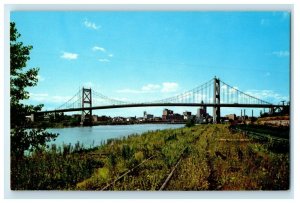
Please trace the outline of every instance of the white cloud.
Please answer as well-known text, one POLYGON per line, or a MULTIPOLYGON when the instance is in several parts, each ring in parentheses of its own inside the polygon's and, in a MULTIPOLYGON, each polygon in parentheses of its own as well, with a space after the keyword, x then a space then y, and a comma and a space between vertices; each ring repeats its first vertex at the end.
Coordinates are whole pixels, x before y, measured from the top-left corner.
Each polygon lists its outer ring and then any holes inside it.
POLYGON ((69 60, 74 60, 78 58, 78 54, 74 53, 67 52, 63 52, 63 55, 62 53, 61 58, 63 58, 69 60))
POLYGON ((41 97, 46 97, 49 95, 46 93, 29 93, 30 96, 41 97))
POLYGON ((96 102, 98 104, 101 103, 102 103, 106 100, 103 98, 92 97, 92 101, 94 106, 96 102))
POLYGON ((227 86, 226 85, 222 85, 221 88, 222 90, 226 90, 227 88, 227 86))
POLYGON ((127 88, 125 89, 117 90, 118 93, 134 93, 135 94, 140 93, 144 93, 144 92, 140 90, 136 90, 127 88))
POLYGON ((289 51, 276 51, 272 52, 272 55, 274 55, 278 57, 288 57, 290 55, 289 51))
POLYGON ((115 56, 112 54, 107 55, 110 57, 111 57, 115 56))
POLYGON ((239 90, 240 89, 236 86, 235 86, 232 88, 226 85, 222 85, 221 88, 221 94, 223 94, 227 96, 228 95, 233 95, 237 94, 237 93, 239 90))
POLYGON ((120 97, 113 97, 112 99, 125 102, 131 101, 127 98, 125 97, 118 98, 120 97))
POLYGON ((86 25, 84 26, 91 29, 98 30, 100 27, 101 26, 97 26, 94 22, 88 21, 86 18, 83 24, 86 25))
POLYGON ((140 89, 143 91, 151 91, 155 90, 160 89, 160 85, 154 84, 148 84, 144 86, 140 89))
POLYGON ((110 60, 106 59, 98 59, 98 61, 106 63, 104 62, 110 62, 110 60))
POLYGON ((162 92, 173 92, 177 91, 178 87, 178 84, 173 82, 165 82, 161 84, 163 85, 155 84, 148 84, 143 86, 139 89, 133 89, 127 88, 119 90, 116 91, 119 93, 132 93, 136 94, 143 93, 147 93, 162 92))
POLYGON ((41 82, 45 80, 45 78, 40 75, 37 76, 38 81, 42 81, 41 82))
POLYGON ((106 49, 102 47, 96 46, 95 45, 92 49, 94 50, 92 51, 97 51, 106 52, 106 49))
MULTIPOLYGON (((283 96, 277 93, 272 90, 249 90, 245 91, 241 91, 243 92, 258 99, 260 99, 275 104, 283 100, 285 100, 286 101, 290 99, 286 96, 283 96)), ((221 96, 221 102, 227 101, 226 97, 231 95, 235 95, 239 89, 238 87, 234 86, 235 89, 231 88, 230 88, 227 86, 223 85, 222 87, 221 85, 221 95, 226 95, 225 98, 222 98, 221 96)), ((266 77, 268 77, 272 75, 270 74, 272 73, 268 72, 263 75, 266 77)), ((248 98, 248 96, 244 95, 239 95, 240 98, 248 98)))
POLYGON ((30 100, 39 101, 37 102, 45 101, 47 99, 48 95, 47 93, 30 93, 29 92, 30 100))
POLYGON ((239 90, 240 89, 236 86, 234 86, 234 87, 229 89, 229 93, 236 93, 238 89, 239 90))
POLYGON ((51 96, 46 93, 30 93, 30 100, 41 102, 48 103, 60 103, 62 104, 70 99, 73 96, 61 96, 55 95, 57 96, 51 96))
POLYGON ((162 86, 161 92, 173 92, 177 91, 179 85, 177 83, 173 82, 166 82, 162 83, 163 87, 162 86))
POLYGON ((262 100, 268 101, 272 103, 280 102, 280 101, 284 100, 286 101, 290 99, 286 96, 281 95, 277 93, 272 90, 249 90, 245 92, 245 93, 255 97, 262 100))
POLYGON ((185 101, 191 98, 192 98, 193 94, 191 92, 188 92, 181 94, 179 98, 178 97, 179 102, 185 101))

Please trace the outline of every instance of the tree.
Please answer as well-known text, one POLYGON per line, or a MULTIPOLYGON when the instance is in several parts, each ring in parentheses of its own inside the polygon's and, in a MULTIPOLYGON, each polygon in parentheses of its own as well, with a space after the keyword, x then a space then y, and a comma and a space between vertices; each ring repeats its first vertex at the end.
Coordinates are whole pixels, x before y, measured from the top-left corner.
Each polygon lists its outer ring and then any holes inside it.
POLYGON ((30 60, 30 51, 32 48, 32 46, 26 46, 22 44, 24 43, 18 41, 18 39, 21 35, 17 31, 15 23, 11 21, 10 26, 10 99, 11 111, 10 109, 11 117, 11 156, 14 156, 16 158, 21 158, 24 156, 24 152, 27 150, 33 151, 45 146, 46 142, 56 138, 57 134, 48 133, 42 128, 33 129, 29 129, 30 125, 29 121, 25 117, 39 111, 40 111, 43 105, 38 105, 36 106, 23 104, 22 101, 29 98, 29 93, 26 89, 27 87, 31 87, 36 85, 38 81, 38 74, 39 68, 32 68, 25 71, 27 61, 30 60))
POLYGON ((189 118, 185 125, 187 127, 191 127, 195 126, 196 120, 195 122, 195 117, 193 116, 190 118, 189 118))

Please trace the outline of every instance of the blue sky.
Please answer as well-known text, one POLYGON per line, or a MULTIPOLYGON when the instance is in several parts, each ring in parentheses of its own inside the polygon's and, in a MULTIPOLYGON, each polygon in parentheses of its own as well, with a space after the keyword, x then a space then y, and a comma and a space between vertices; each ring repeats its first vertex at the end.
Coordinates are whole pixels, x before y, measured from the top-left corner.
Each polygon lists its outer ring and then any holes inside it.
MULTIPOLYGON (((150 101, 161 99, 176 95, 202 84, 216 76, 225 82, 243 91, 272 103, 277 103, 283 100, 289 100, 290 82, 290 13, 285 12, 158 12, 45 12, 11 12, 11 21, 15 22, 18 30, 22 36, 20 40, 26 45, 32 45, 31 59, 28 63, 28 67, 40 67, 38 86, 28 89, 32 97, 26 103, 35 104, 43 103, 46 109, 53 109, 59 106, 73 96, 83 85, 89 87, 109 97, 129 102, 150 101)), ((144 110, 157 116, 162 114, 163 106, 154 108, 139 108, 95 111, 98 115, 142 116, 144 110)), ((241 109, 221 109, 221 115, 233 112, 239 114, 241 109)), ((187 108, 172 108, 175 112, 180 113, 185 110, 190 110, 196 113, 196 108, 187 108)), ((246 110, 249 115, 251 110, 246 110)))

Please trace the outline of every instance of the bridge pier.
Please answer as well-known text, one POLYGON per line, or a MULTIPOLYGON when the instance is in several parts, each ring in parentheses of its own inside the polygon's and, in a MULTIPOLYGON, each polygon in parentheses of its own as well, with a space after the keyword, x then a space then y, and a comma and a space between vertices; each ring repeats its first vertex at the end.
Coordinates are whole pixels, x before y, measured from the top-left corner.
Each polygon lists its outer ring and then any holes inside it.
POLYGON ((275 113, 275 109, 272 107, 270 108, 269 109, 269 115, 273 115, 275 113))
POLYGON ((220 80, 215 77, 214 80, 214 94, 213 101, 215 105, 213 108, 213 122, 216 123, 220 123, 220 80))
POLYGON ((89 107, 91 108, 92 106, 92 95, 91 88, 88 89, 83 87, 82 90, 82 108, 81 123, 79 124, 84 125, 92 125, 92 109, 86 110, 84 110, 84 108, 89 107), (87 103, 87 107, 86 105, 87 103))

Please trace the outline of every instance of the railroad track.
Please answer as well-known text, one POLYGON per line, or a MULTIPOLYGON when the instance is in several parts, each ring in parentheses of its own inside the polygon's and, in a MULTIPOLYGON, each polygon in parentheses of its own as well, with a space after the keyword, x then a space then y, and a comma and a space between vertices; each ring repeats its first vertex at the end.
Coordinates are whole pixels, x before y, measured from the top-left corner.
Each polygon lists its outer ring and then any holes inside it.
MULTIPOLYGON (((118 177, 114 180, 108 184, 103 188, 100 190, 103 191, 107 190, 117 182, 127 175, 129 174, 135 170, 137 170, 140 166, 144 164, 153 158, 157 156, 155 155, 154 155, 146 159, 136 166, 129 170, 125 172, 125 173, 118 177)), ((164 182, 161 186, 159 190, 161 191, 162 190, 165 188, 173 175, 175 171, 183 157, 184 151, 185 153, 186 147, 181 154, 178 160, 175 165, 172 169, 170 173, 168 175, 164 182)))
POLYGON ((259 133, 251 131, 243 130, 239 129, 235 129, 239 132, 246 134, 246 135, 251 137, 252 138, 263 141, 267 141, 267 142, 271 141, 278 142, 288 143, 289 141, 289 139, 281 138, 272 136, 268 134, 259 133))
MULTIPOLYGON (((164 190, 166 188, 174 173, 180 164, 180 163, 184 157, 185 154, 188 147, 189 146, 197 141, 201 135, 200 135, 196 137, 195 138, 193 141, 187 143, 186 145, 180 154, 178 160, 174 166, 170 168, 172 168, 172 169, 168 174, 163 182, 163 183, 159 188, 160 191, 164 190)), ((101 191, 103 191, 107 190, 112 186, 114 185, 124 177, 128 175, 135 170, 138 170, 138 168, 149 161, 155 157, 158 157, 158 155, 154 155, 146 159, 136 166, 131 169, 130 169, 123 174, 121 175, 101 189, 101 191)), ((205 132, 206 128, 205 129, 201 132, 205 132)))
POLYGON ((154 155, 152 156, 147 159, 146 159, 136 166, 126 172, 120 176, 115 179, 115 180, 108 184, 103 188, 100 190, 102 191, 106 190, 113 185, 122 178, 124 177, 135 170, 146 162, 150 160, 156 156, 154 155))
MULTIPOLYGON (((180 163, 183 159, 184 157, 185 159, 184 155, 187 149, 187 147, 191 145, 196 143, 197 139, 198 141, 200 137, 200 135, 198 136, 191 142, 187 143, 187 145, 182 152, 178 160, 170 172, 162 185, 159 190, 160 191, 164 190, 167 186, 171 179, 174 174, 174 173, 180 164, 180 163)), ((206 131, 207 130, 207 126, 202 132, 202 133, 206 131)), ((215 129, 212 133, 213 134, 215 133, 215 129)))

